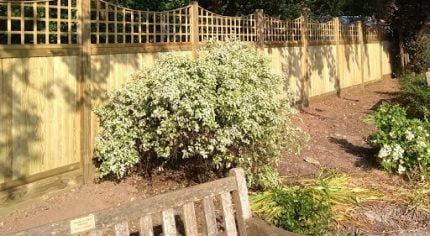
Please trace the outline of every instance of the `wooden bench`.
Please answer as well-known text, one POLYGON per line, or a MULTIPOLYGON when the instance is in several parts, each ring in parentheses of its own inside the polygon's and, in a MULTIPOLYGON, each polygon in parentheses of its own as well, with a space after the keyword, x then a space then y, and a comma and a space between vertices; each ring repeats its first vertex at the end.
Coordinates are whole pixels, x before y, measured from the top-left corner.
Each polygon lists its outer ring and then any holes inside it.
POLYGON ((94 213, 41 226, 13 234, 14 235, 105 235, 127 236, 131 235, 162 235, 166 236, 181 235, 229 235, 292 235, 291 233, 269 226, 262 221, 252 217, 244 173, 242 169, 237 168, 230 171, 230 176, 225 178, 172 192, 155 196, 147 199, 134 201, 116 207, 103 210, 94 213), (129 224, 134 220, 135 224, 129 224))

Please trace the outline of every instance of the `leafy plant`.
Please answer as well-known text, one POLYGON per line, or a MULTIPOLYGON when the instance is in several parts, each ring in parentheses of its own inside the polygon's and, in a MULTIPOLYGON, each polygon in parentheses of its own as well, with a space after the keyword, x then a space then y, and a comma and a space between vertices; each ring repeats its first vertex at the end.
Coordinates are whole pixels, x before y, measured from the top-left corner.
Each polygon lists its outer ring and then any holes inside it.
POLYGON ((290 151, 298 150, 303 139, 299 130, 291 127, 289 118, 293 110, 290 106, 290 98, 282 89, 282 79, 271 72, 266 60, 257 54, 254 48, 233 41, 223 43, 214 41, 201 51, 196 61, 184 56, 169 55, 160 59, 152 69, 137 76, 135 80, 115 93, 108 104, 96 111, 102 128, 96 140, 96 152, 101 163, 98 174, 102 177, 111 174, 119 178, 123 177, 131 167, 144 160, 154 166, 162 168, 167 163, 177 160, 192 158, 210 160, 214 168, 222 170, 236 166, 242 167, 246 170, 248 182, 264 188, 278 184, 277 167, 282 148, 287 146, 290 151))
POLYGON ((252 206, 253 211, 268 223, 285 229, 289 231, 311 235, 318 235, 327 231, 329 222, 331 218, 330 205, 327 198, 315 198, 311 190, 306 188, 292 187, 280 187, 272 190, 251 196, 252 206))
POLYGON ((353 180, 349 176, 329 171, 323 171, 321 175, 315 179, 307 179, 300 181, 300 186, 286 186, 277 188, 273 190, 251 195, 251 204, 253 211, 264 220, 271 224, 293 232, 313 235, 326 234, 330 233, 329 224, 331 220, 341 221, 351 216, 360 202, 376 200, 381 198, 380 194, 366 188, 355 185, 353 180))
POLYGON ((411 37, 410 40, 406 41, 405 43, 405 47, 408 52, 410 55, 410 61, 408 65, 408 68, 412 71, 419 73, 425 72, 430 59, 428 53, 428 43, 425 39, 415 36, 416 37, 411 37))
POLYGON ((408 114, 413 117, 425 120, 429 120, 427 119, 430 118, 430 89, 427 83, 425 76, 420 74, 415 76, 411 74, 407 74, 402 76, 400 80, 401 88, 403 95, 404 105, 406 106, 408 114))
POLYGON ((369 141, 373 144, 377 145, 380 149, 378 154, 378 158, 382 167, 387 171, 400 174, 407 174, 410 178, 423 180, 429 178, 430 164, 430 151, 429 124, 418 119, 409 119, 406 114, 406 110, 399 105, 392 106, 387 104, 382 104, 372 116, 372 118, 378 129, 378 130, 369 137, 369 141))

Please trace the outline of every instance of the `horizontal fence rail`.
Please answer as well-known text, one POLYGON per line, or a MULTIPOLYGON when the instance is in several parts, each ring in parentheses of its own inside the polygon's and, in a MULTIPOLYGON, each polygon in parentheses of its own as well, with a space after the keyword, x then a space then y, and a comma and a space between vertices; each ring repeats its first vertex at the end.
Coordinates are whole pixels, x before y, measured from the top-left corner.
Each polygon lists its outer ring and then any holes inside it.
POLYGON ((360 27, 359 21, 348 24, 335 24, 335 20, 320 22, 301 17, 293 20, 283 20, 266 15, 260 9, 251 15, 235 17, 218 15, 194 4, 174 10, 160 12, 135 10, 115 5, 103 0, 90 0, 90 11, 82 11, 79 6, 81 0, 52 0, 43 2, 7 1, 0 1, 0 45, 20 45, 79 44, 79 37, 84 34, 84 28, 79 23, 79 18, 85 18, 85 14, 89 14, 90 43, 94 45, 117 44, 187 43, 203 42, 211 39, 224 40, 228 38, 235 38, 240 41, 251 42, 298 42, 303 40, 302 33, 309 42, 335 42, 337 32, 339 32, 339 39, 348 42, 358 41, 361 33, 365 41, 375 41, 382 38, 381 28, 377 26, 366 26, 360 27), (197 8, 193 15, 194 7, 197 8), (194 38, 193 34, 198 34, 194 38))

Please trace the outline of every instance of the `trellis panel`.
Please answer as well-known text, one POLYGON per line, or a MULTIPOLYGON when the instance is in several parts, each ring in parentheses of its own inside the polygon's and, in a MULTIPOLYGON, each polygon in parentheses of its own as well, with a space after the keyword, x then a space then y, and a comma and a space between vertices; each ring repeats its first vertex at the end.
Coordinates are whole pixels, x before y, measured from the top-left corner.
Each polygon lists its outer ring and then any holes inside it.
POLYGON ((190 42, 191 25, 190 14, 190 6, 188 6, 170 11, 157 12, 153 11, 140 11, 122 7, 100 0, 91 0, 91 44, 125 44, 148 43, 181 43, 190 42))
POLYGON ((77 0, 54 0, 43 2, 0 2, 0 44, 18 44, 22 45, 27 44, 77 44, 78 11, 77 4, 77 0))
POLYGON ((358 42, 359 40, 359 25, 358 27, 359 22, 353 22, 355 23, 345 24, 341 24, 340 29, 340 39, 346 42, 358 42))
POLYGON ((299 42, 301 39, 302 27, 300 19, 288 20, 280 20, 280 19, 268 16, 264 16, 264 40, 268 42, 279 42, 284 41, 295 42, 299 42))
POLYGON ((252 41, 256 41, 256 23, 255 14, 239 17, 232 17, 219 15, 215 13, 209 11, 203 8, 199 7, 198 12, 198 23, 199 41, 206 41, 211 39, 224 40, 230 38, 234 38, 238 40, 247 42, 252 41))
POLYGON ((316 41, 335 42, 336 40, 336 31, 335 24, 334 20, 333 20, 326 22, 317 22, 309 19, 308 24, 308 33, 307 37, 308 37, 310 41, 316 41))

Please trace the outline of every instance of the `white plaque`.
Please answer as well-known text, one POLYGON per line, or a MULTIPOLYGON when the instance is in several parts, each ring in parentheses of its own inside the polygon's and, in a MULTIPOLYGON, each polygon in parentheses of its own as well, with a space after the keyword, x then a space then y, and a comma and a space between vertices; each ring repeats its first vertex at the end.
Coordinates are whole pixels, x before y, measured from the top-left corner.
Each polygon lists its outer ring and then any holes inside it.
POLYGON ((90 215, 72 220, 70 222, 70 228, 71 234, 75 234, 83 232, 90 230, 95 229, 95 218, 93 214, 90 214, 90 215))

